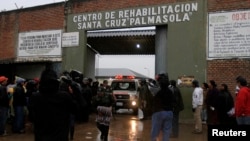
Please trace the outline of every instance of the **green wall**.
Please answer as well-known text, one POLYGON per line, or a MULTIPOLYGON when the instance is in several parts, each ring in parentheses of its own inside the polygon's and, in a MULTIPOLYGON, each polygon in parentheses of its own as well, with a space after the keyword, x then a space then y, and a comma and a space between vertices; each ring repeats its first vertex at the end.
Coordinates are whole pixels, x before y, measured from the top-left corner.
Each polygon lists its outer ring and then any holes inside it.
MULTIPOLYGON (((194 79, 198 80, 201 84, 206 81, 206 66, 207 68, 206 61, 206 32, 207 14, 206 1, 201 1, 200 4, 199 11, 190 22, 180 23, 172 23, 168 25, 168 45, 167 43, 168 51, 167 58, 168 64, 167 68, 170 79, 177 80, 178 76, 194 76, 194 79)), ((188 119, 193 117, 191 110, 192 106, 192 97, 193 87, 180 87, 183 96, 185 107, 184 111, 181 113, 180 117, 184 119, 188 119)))
MULTIPOLYGON (((192 2, 198 2, 198 11, 194 12, 189 12, 190 20, 183 22, 171 22, 167 23, 168 27, 167 32, 167 59, 166 61, 167 65, 166 69, 169 75, 170 79, 174 79, 177 80, 178 76, 184 76, 182 75, 192 76, 196 79, 201 83, 205 81, 206 67, 206 34, 207 12, 207 0, 201 1, 202 0, 197 0, 192 2)), ((72 21, 72 17, 77 14, 73 14, 68 16, 67 21, 67 32, 80 31, 80 47, 63 48, 63 60, 62 67, 67 70, 74 68, 83 72, 85 71, 85 67, 87 67, 86 49, 87 39, 86 34, 86 30, 82 29, 78 30, 76 24, 72 21)), ((180 115, 182 119, 189 119, 193 118, 191 110, 192 106, 192 94, 193 88, 189 87, 180 87, 184 99, 185 109, 180 115)), ((99 13, 96 10, 95 13, 99 13)), ((79 13, 80 15, 85 13, 79 13)), ((157 25, 163 25, 162 23, 157 25)))

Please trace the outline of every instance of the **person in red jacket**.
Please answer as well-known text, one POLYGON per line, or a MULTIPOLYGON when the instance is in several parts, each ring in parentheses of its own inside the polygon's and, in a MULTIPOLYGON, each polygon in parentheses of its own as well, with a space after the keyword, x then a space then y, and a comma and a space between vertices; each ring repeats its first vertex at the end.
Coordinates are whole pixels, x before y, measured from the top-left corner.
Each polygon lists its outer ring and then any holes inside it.
POLYGON ((237 85, 238 85, 240 89, 236 97, 235 106, 235 114, 238 126, 239 125, 250 125, 250 90, 247 86, 247 82, 246 79, 241 76, 238 76, 236 79, 237 85))

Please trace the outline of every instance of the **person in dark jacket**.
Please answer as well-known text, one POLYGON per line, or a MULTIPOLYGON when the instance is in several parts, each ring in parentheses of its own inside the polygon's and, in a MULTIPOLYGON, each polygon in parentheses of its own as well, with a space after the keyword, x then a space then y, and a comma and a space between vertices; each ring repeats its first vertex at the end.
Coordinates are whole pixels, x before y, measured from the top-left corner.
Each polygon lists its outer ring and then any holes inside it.
POLYGON ((29 113, 31 112, 30 110, 30 106, 29 108, 30 102, 29 103, 30 99, 30 98, 34 93, 38 92, 38 82, 32 79, 30 80, 28 80, 26 86, 26 91, 27 89, 26 93, 26 97, 28 112, 28 119, 31 123, 32 122, 31 119, 31 115, 33 115, 29 113))
POLYGON ((25 133, 25 109, 24 109, 27 104, 25 88, 24 83, 25 83, 25 79, 18 77, 16 77, 16 86, 14 88, 13 99, 14 117, 13 125, 12 130, 15 133, 25 133))
POLYGON ((218 104, 218 97, 219 91, 217 87, 217 85, 214 80, 210 80, 208 84, 209 86, 209 87, 205 100, 207 107, 207 124, 209 125, 213 125, 218 124, 218 110, 217 112, 218 104))
POLYGON ((70 115, 75 113, 76 106, 70 94, 64 91, 59 91, 59 86, 60 82, 58 80, 56 72, 54 70, 47 68, 42 73, 40 79, 39 88, 39 92, 31 96, 30 101, 30 107, 32 111, 32 116, 34 128, 34 141, 68 141, 69 137, 70 115))
POLYGON ((60 78, 61 81, 60 86, 60 90, 70 93, 70 94, 74 101, 76 105, 76 112, 75 114, 71 114, 70 119, 70 131, 69 135, 71 140, 75 139, 74 138, 75 126, 76 117, 86 105, 86 102, 83 97, 81 93, 81 90, 80 85, 72 80, 69 75, 62 75, 60 78))
POLYGON ((172 133, 172 137, 178 137, 179 133, 179 114, 183 109, 184 111, 184 105, 182 96, 180 91, 178 87, 176 87, 176 81, 174 80, 170 80, 170 88, 173 92, 175 100, 173 101, 175 101, 173 107, 174 105, 173 114, 173 118, 172 133))
POLYGON ((218 105, 218 114, 219 124, 228 124, 226 125, 231 124, 232 126, 232 124, 236 125, 236 120, 234 116, 230 116, 228 113, 228 111, 230 111, 234 106, 234 101, 232 96, 228 89, 228 86, 225 84, 221 84, 220 88, 219 89, 218 102, 219 100, 218 105))
POLYGON ((150 91, 147 83, 145 79, 141 79, 143 80, 140 80, 140 87, 138 91, 139 91, 139 104, 141 109, 143 113, 143 118, 140 120, 147 119, 151 116, 152 116, 152 102, 153 96, 150 91))
POLYGON ((8 96, 7 91, 6 85, 7 85, 8 78, 4 76, 0 76, 0 136, 6 136, 7 134, 5 130, 5 126, 7 121, 8 115, 9 106, 9 102, 10 100, 8 96))
POLYGON ((83 114, 82 121, 84 122, 88 122, 89 120, 89 119, 92 109, 91 100, 92 102, 92 90, 90 86, 89 87, 89 82, 88 78, 84 78, 81 84, 82 88, 82 94, 84 98, 85 99, 87 104, 86 105, 86 109, 83 114))
POLYGON ((159 83, 160 89, 153 98, 153 109, 152 122, 151 137, 151 141, 155 141, 157 140, 159 136, 161 131, 162 131, 162 140, 167 141, 169 141, 170 133, 171 133, 173 116, 173 111, 174 97, 172 91, 168 88, 169 84, 168 76, 165 74, 159 74, 156 79, 157 79, 158 83, 159 83))

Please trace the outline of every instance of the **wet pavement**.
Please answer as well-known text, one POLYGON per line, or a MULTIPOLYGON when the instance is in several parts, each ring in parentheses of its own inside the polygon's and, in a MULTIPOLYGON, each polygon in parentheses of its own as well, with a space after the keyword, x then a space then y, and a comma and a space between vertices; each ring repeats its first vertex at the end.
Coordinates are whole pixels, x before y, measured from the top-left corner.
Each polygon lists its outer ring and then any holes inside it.
MULTIPOLYGON (((109 134, 109 141, 150 141, 151 120, 149 119, 140 121, 136 116, 129 114, 115 114, 114 117, 111 122, 109 134)), ((94 114, 90 116, 90 121, 87 123, 76 124, 74 141, 101 141, 99 140, 100 136, 100 133, 96 127, 95 120, 95 116, 94 114)), ((207 134, 206 125, 203 126, 203 133, 201 134, 194 134, 192 133, 194 126, 190 121, 188 122, 181 122, 180 125, 180 130, 179 137, 177 138, 171 138, 170 141, 207 141, 207 134)), ((1 137, 0 136, 0 141, 32 141, 34 140, 32 131, 32 127, 31 124, 27 123, 26 126, 26 133, 22 134, 10 134, 9 136, 1 137)), ((10 127, 8 125, 7 131, 10 131, 10 127)))

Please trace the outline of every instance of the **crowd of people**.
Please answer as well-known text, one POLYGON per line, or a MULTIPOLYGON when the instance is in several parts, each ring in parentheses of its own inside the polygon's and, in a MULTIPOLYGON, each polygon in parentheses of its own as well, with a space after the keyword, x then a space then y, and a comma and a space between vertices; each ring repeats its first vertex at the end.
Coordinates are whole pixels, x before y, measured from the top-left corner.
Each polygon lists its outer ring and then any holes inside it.
MULTIPOLYGON (((75 70, 62 72, 59 77, 53 69, 45 69, 41 74, 40 78, 26 80, 16 76, 14 84, 8 84, 8 78, 4 76, 0 76, 0 136, 6 136, 6 124, 9 119, 12 126, 12 133, 25 133, 25 122, 30 121, 33 126, 35 141, 64 141, 73 140, 74 136, 76 122, 88 122, 91 113, 96 113, 96 128, 101 131, 100 140, 104 141, 108 141, 109 128, 112 116, 112 109, 115 102, 115 98, 112 94, 112 88, 108 85, 108 81, 104 80, 100 85, 98 81, 93 82, 92 78, 84 78, 81 72, 75 70)), ((227 84, 221 84, 218 89, 215 80, 211 80, 207 83, 203 82, 201 87, 198 80, 192 80, 193 91, 192 96, 192 110, 194 117, 195 124, 193 133, 198 134, 202 133, 202 123, 205 122, 209 125, 227 124, 230 125, 250 125, 250 90, 244 77, 240 76, 235 79, 239 88, 235 100, 229 91, 227 84)), ((156 79, 140 80, 139 97, 139 108, 143 111, 144 119, 151 119, 151 141, 155 141, 161 138, 165 141, 172 137, 178 138, 179 134, 179 113, 184 110, 184 103, 182 97, 181 91, 176 84, 176 80, 169 80, 167 73, 156 74, 156 79)))
MULTIPOLYGON (((16 133, 20 134, 25 133, 25 124, 28 123, 32 124, 32 129, 35 136, 35 141, 62 141, 73 140, 74 136, 75 124, 76 122, 81 123, 88 122, 90 114, 97 111, 94 109, 99 109, 101 102, 95 99, 100 99, 101 92, 108 92, 108 88, 105 80, 102 86, 98 81, 92 82, 92 78, 84 78, 82 73, 75 70, 69 71, 65 71, 60 74, 51 69, 45 69, 41 74, 40 78, 26 79, 16 76, 13 84, 9 82, 9 78, 0 75, 0 136, 6 136, 10 134, 6 132, 6 124, 11 124, 12 133, 16 133), (68 123, 64 121, 70 121, 68 123)), ((102 139, 107 140, 106 133, 104 138, 102 139)))
POLYGON ((218 86, 214 80, 210 80, 208 83, 204 82, 200 87, 198 80, 194 80, 192 83, 193 88, 194 88, 192 96, 192 110, 194 114, 195 127, 193 133, 198 134, 202 133, 202 123, 206 123, 208 126, 219 125, 223 125, 221 126, 227 125, 231 126, 242 125, 250 125, 250 89, 248 85, 247 81, 243 76, 238 76, 235 80, 236 84, 236 88, 238 88, 235 93, 230 92, 227 84, 223 83, 218 86), (235 99, 233 94, 235 94, 235 99))
MULTIPOLYGON (((193 90, 192 95, 192 109, 194 120, 194 130, 191 132, 194 134, 200 134, 203 132, 203 128, 202 124, 207 124, 207 126, 220 125, 225 126, 250 125, 250 89, 247 82, 246 78, 239 76, 235 79, 237 91, 234 99, 233 93, 230 92, 227 84, 223 83, 218 86, 214 80, 211 80, 207 83, 203 82, 201 86, 198 80, 193 80, 192 83, 193 90)), ((151 140, 155 141, 160 138, 165 141, 168 141, 170 137, 178 138, 179 132, 179 113, 184 109, 184 105, 181 92, 177 86, 175 80, 168 80, 167 74, 157 74, 155 80, 150 80, 147 84, 148 87, 142 87, 140 93, 141 107, 143 112, 145 112, 146 117, 150 116, 152 119, 151 140), (147 100, 148 91, 150 91, 151 96, 150 100, 147 100), (162 133, 162 137, 159 137, 161 131, 162 133)), ((146 82, 142 81, 142 86, 144 86, 146 82)))

